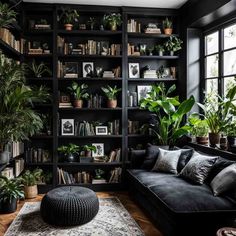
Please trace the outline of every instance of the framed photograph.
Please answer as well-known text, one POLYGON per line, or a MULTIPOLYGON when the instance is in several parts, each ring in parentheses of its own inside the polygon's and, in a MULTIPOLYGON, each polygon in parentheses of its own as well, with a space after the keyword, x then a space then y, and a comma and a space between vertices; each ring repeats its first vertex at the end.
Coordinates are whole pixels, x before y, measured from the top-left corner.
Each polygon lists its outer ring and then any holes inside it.
POLYGON ((61 135, 74 135, 74 119, 61 119, 61 135))
POLYGON ((65 62, 64 73, 64 78, 77 78, 78 76, 78 63, 74 62, 65 62))
POLYGON ((106 126, 97 126, 96 125, 95 130, 96 135, 107 135, 108 133, 108 127, 106 126))
POLYGON ((140 74, 139 63, 129 63, 129 78, 140 78, 140 74))
POLYGON ((92 153, 92 157, 99 157, 104 156, 104 143, 92 143, 92 145, 96 147, 96 151, 93 151, 92 153))
POLYGON ((140 101, 142 98, 146 98, 146 97, 149 91, 150 92, 152 88, 153 87, 149 85, 145 85, 143 86, 137 86, 138 99, 138 103, 139 105, 140 101))
POLYGON ((89 78, 93 76, 94 70, 94 63, 92 62, 84 62, 82 63, 83 69, 83 76, 84 78, 88 77, 89 78))

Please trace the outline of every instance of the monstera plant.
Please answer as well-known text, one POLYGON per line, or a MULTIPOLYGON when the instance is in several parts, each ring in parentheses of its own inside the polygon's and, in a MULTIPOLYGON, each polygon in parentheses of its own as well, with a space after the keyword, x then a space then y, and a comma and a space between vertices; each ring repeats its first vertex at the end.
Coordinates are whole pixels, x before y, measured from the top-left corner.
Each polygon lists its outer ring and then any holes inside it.
POLYGON ((180 102, 178 96, 170 96, 176 88, 175 84, 168 89, 166 88, 164 83, 160 83, 159 85, 153 85, 151 92, 148 93, 146 98, 141 99, 140 107, 144 109, 148 109, 152 113, 153 121, 151 124, 153 130, 157 137, 157 140, 160 145, 169 145, 169 147, 173 147, 176 143, 179 138, 188 133, 192 128, 184 122, 185 115, 190 112, 195 102, 195 100, 193 96, 186 100, 180 102))

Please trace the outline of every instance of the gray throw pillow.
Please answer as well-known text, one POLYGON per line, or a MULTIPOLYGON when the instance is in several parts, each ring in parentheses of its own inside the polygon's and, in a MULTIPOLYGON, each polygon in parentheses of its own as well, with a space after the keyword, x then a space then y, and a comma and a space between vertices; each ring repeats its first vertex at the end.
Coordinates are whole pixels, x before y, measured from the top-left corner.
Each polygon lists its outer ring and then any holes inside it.
POLYGON ((153 171, 167 172, 177 174, 177 166, 179 158, 181 154, 181 150, 165 150, 160 148, 159 150, 159 154, 156 162, 152 170, 153 171))
POLYGON ((213 191, 214 196, 217 196, 228 191, 236 188, 236 164, 231 164, 231 165, 227 167, 217 174, 211 182, 210 185, 213 191))
POLYGON ((203 155, 197 152, 194 152, 192 157, 190 160, 182 170, 179 175, 179 176, 187 179, 190 180, 195 183, 199 184, 203 184, 207 176, 213 165, 218 158, 217 156, 211 156, 203 155))

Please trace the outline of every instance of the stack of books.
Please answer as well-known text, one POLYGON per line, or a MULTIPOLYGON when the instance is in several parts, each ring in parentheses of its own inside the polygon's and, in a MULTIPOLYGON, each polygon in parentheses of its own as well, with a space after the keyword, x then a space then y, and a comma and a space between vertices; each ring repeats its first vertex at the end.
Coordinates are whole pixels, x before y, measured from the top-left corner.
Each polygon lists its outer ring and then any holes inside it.
POLYGON ((121 156, 121 148, 119 148, 114 150, 113 150, 110 152, 108 162, 120 162, 121 156))
POLYGON ((103 76, 103 78, 114 78, 115 77, 113 72, 111 71, 104 71, 103 76))
POLYGON ((24 169, 25 163, 24 159, 22 158, 18 158, 20 159, 16 159, 15 162, 15 177, 18 177, 24 169))
POLYGON ((141 23, 138 22, 133 19, 129 19, 131 20, 128 20, 127 27, 127 32, 130 32, 141 33, 141 23))
POLYGON ((156 70, 146 70, 143 75, 143 78, 157 78, 157 74, 156 70))
POLYGON ((149 23, 147 27, 144 31, 146 33, 161 34, 161 29, 157 27, 157 25, 153 23, 149 23))
POLYGON ((35 24, 34 28, 37 30, 46 30, 51 29, 51 25, 49 24, 35 24))
POLYGON ((60 102, 59 104, 59 108, 72 108, 73 107, 71 103, 72 102, 60 102))
POLYGON ((119 168, 115 168, 115 169, 111 171, 111 175, 109 181, 109 183, 119 183, 121 179, 121 176, 122 170, 119 166, 119 168))
POLYGON ((108 182, 104 179, 102 178, 100 179, 92 179, 92 184, 101 184, 106 183, 108 182))

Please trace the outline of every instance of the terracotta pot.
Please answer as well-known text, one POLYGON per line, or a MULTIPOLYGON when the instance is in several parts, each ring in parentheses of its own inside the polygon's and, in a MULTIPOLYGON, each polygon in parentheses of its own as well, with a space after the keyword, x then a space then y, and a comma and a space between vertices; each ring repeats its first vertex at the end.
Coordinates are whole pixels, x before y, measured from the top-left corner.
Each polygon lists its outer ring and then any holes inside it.
POLYGON ((67 31, 71 31, 73 27, 73 25, 71 24, 65 24, 64 26, 67 31))
POLYGON ((37 185, 32 185, 34 186, 24 186, 24 188, 25 198, 30 199, 35 198, 38 194, 38 190, 37 185))
POLYGON ((208 143, 208 137, 196 137, 196 141, 198 144, 207 145, 208 143))
POLYGON ((209 140, 210 146, 215 147, 217 143, 218 145, 220 142, 220 134, 218 133, 209 133, 209 140))
POLYGON ((110 27, 111 27, 111 31, 116 31, 117 29, 117 24, 111 24, 110 27))
POLYGON ((82 108, 83 106, 83 100, 75 100, 74 103, 74 107, 77 108, 82 108))
POLYGON ((117 106, 117 100, 108 100, 107 103, 107 107, 110 108, 116 108, 117 106))
POLYGON ((165 28, 164 30, 164 34, 169 35, 171 35, 173 31, 173 29, 171 28, 165 28))

